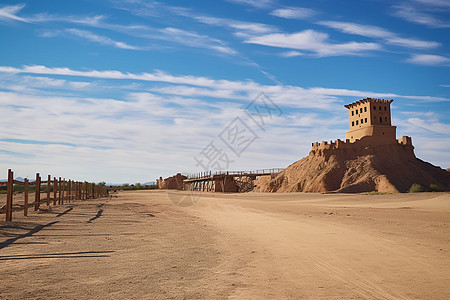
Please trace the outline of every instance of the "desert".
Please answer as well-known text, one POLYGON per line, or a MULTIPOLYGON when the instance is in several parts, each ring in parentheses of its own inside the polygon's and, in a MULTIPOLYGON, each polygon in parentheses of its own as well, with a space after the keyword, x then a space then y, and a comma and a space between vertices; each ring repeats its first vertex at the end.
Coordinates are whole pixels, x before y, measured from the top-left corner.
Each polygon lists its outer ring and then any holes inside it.
POLYGON ((108 0, 102 1, 74 0, 58 1, 0 0, 0 300, 77 299, 181 299, 302 299, 313 300, 362 299, 449 300, 450 292, 450 0, 352 1, 234 0, 108 0))
POLYGON ((179 198, 192 197, 191 192, 172 190, 118 192, 106 198, 78 201, 60 206, 42 206, 40 211, 31 213, 25 219, 20 212, 14 212, 14 222, 1 222, 0 240, 2 288, 0 294, 1 299, 446 299, 450 296, 450 278, 450 193, 402 193, 378 195, 331 193, 244 193, 240 194, 202 193, 195 196, 195 205, 181 206, 173 204, 179 198))

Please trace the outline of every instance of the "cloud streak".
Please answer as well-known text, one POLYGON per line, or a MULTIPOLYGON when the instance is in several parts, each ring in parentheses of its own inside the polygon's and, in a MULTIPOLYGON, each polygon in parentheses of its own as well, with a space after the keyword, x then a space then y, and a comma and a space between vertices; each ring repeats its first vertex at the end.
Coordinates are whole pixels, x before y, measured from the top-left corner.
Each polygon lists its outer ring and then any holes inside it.
POLYGON ((89 41, 95 42, 104 45, 112 46, 116 48, 124 49, 129 50, 147 50, 143 47, 139 47, 130 45, 126 43, 118 41, 116 41, 108 37, 102 35, 98 35, 86 30, 82 30, 73 28, 70 28, 65 31, 73 35, 80 37, 89 41))
MULTIPOLYGON (((434 28, 450 28, 450 22, 442 20, 442 19, 430 13, 426 12, 422 9, 420 9, 408 3, 404 3, 402 4, 393 6, 394 11, 393 15, 403 19, 410 22, 434 28)), ((430 4, 435 4, 439 3, 440 5, 444 1, 421 1, 419 2, 430 4)))
POLYGON ((406 60, 407 62, 420 65, 431 66, 437 66, 450 67, 450 58, 438 55, 426 54, 414 54, 413 56, 406 60))
POLYGON ((282 8, 274 10, 270 14, 281 18, 290 19, 309 19, 317 14, 315 10, 307 8, 299 7, 285 7, 287 8, 282 8))
POLYGON ((245 43, 255 44, 274 47, 309 51, 318 57, 334 56, 351 55, 361 55, 370 51, 381 50, 382 48, 379 44, 375 43, 355 42, 354 41, 345 43, 330 43, 328 34, 312 30, 306 30, 304 31, 290 34, 284 33, 278 33, 259 36, 245 40, 245 43))
POLYGON ((274 1, 272 0, 226 0, 226 1, 239 4, 246 5, 259 9, 268 8, 272 6, 274 1))
MULTIPOLYGON (((182 76, 176 76, 165 72, 159 71, 152 73, 126 73, 116 70, 100 70, 80 71, 67 68, 52 68, 40 65, 33 65, 20 68, 5 66, 0 66, 0 72, 8 74, 20 74, 53 75, 83 77, 98 79, 127 80, 134 80, 146 82, 161 82, 169 84, 179 85, 193 86, 222 91, 232 91, 233 95, 232 99, 238 99, 240 95, 248 96, 247 99, 251 100, 255 97, 262 91, 279 100, 284 105, 290 105, 294 107, 310 107, 325 108, 331 103, 336 102, 335 96, 370 97, 383 98, 401 98, 425 101, 450 101, 450 99, 441 97, 402 95, 391 93, 379 93, 368 91, 362 91, 343 89, 311 88, 307 89, 296 86, 284 85, 262 85, 250 80, 244 81, 235 81, 219 79, 213 79, 206 77, 186 75, 182 76), (242 92, 246 94, 238 94, 242 92)), ((196 95, 203 93, 213 95, 211 90, 195 90, 189 90, 189 93, 196 91, 196 95)), ((220 94, 220 98, 225 94, 220 94)))
POLYGON ((416 39, 408 38, 401 37, 394 33, 390 31, 383 28, 377 26, 363 25, 355 23, 346 22, 330 21, 322 21, 317 23, 318 24, 344 32, 344 33, 380 39, 389 44, 403 47, 419 49, 428 49, 435 48, 441 45, 440 43, 433 41, 425 41, 416 39))
POLYGON ((0 8, 0 20, 17 21, 29 23, 31 22, 27 19, 22 17, 17 16, 17 13, 21 11, 25 6, 25 4, 19 4, 15 5, 9 6, 4 6, 0 8))

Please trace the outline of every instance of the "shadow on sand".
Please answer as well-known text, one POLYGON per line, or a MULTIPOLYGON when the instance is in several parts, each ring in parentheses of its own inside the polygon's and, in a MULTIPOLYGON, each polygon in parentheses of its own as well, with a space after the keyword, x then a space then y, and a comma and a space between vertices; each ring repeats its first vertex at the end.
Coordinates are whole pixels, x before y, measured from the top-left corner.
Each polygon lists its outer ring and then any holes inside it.
POLYGON ((0 250, 10 245, 23 238, 30 237, 34 234, 40 231, 57 223, 59 223, 59 221, 54 221, 44 225, 39 225, 35 227, 28 232, 23 234, 21 234, 13 238, 11 238, 3 242, 0 242, 0 250))

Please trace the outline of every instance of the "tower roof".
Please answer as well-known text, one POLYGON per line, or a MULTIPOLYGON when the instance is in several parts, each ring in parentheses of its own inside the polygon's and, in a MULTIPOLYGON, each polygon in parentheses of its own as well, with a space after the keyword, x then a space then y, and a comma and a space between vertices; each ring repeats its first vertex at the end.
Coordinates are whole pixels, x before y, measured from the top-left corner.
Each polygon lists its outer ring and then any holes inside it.
POLYGON ((360 104, 363 104, 368 102, 371 103, 378 103, 389 104, 394 101, 392 100, 379 99, 371 98, 364 98, 366 99, 359 100, 350 104, 344 105, 347 109, 349 109, 360 104))

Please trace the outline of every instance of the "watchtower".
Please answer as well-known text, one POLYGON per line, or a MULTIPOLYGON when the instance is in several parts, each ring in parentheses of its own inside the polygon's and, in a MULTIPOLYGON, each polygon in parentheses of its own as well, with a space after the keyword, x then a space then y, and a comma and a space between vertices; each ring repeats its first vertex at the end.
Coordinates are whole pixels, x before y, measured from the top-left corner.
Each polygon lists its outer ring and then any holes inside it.
POLYGON ((396 141, 396 126, 391 126, 391 116, 390 105, 393 100, 376 99, 367 98, 344 106, 348 109, 349 123, 349 129, 346 133, 346 137, 350 142, 354 142, 366 136, 376 137, 381 141, 391 142, 396 141))

